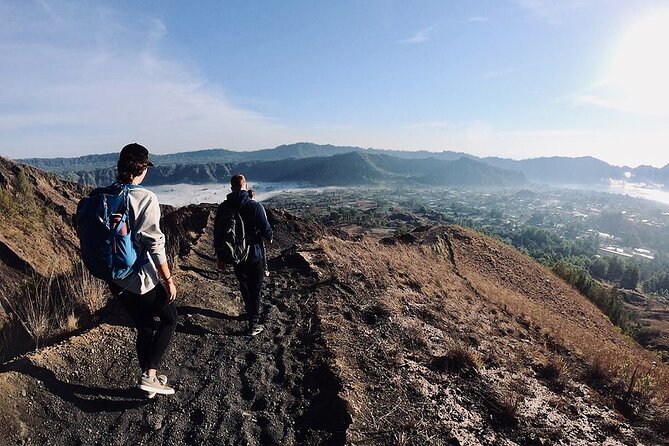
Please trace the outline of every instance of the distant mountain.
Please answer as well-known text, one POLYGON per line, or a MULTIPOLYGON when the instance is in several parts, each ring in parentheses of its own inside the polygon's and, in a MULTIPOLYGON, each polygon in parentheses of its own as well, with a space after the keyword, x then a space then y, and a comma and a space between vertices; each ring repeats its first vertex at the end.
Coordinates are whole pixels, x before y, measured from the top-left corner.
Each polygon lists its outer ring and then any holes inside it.
MULTIPOLYGON (((365 149, 354 147, 323 145, 308 143, 299 143, 288 145, 282 145, 272 149, 265 149, 253 151, 234 151, 223 149, 212 149, 184 152, 163 155, 151 154, 150 159, 156 166, 243 162, 244 161, 264 161, 294 158, 304 158, 328 156, 356 151, 364 152, 365 149)), ((102 169, 114 169, 118 158, 118 153, 106 153, 108 154, 89 155, 73 158, 31 158, 19 160, 20 162, 49 171, 60 172, 80 171, 102 169)))
MULTIPOLYGON (((425 166, 419 160, 454 161, 464 158, 484 162, 490 166, 522 173, 527 180, 552 184, 576 184, 591 185, 607 183, 609 179, 624 180, 627 173, 631 173, 630 182, 645 183, 658 187, 669 188, 669 165, 659 169, 649 166, 640 166, 636 168, 614 166, 593 157, 548 157, 520 160, 493 157, 481 158, 464 153, 449 151, 436 152, 391 150, 345 146, 323 145, 305 142, 300 142, 270 149, 242 152, 223 149, 212 149, 161 155, 152 155, 151 160, 158 166, 173 166, 173 170, 164 170, 166 176, 175 176, 178 169, 191 182, 206 182, 206 177, 217 178, 219 167, 210 172, 215 164, 230 166, 239 163, 250 163, 262 171, 264 167, 260 162, 317 158, 346 154, 353 152, 370 156, 389 156, 395 159, 407 160, 405 168, 417 169, 425 173, 423 181, 443 182, 439 166, 425 166), (427 173, 431 168, 436 169, 436 179, 427 173), (209 166, 190 169, 185 166, 204 165, 209 166)), ((94 184, 101 180, 95 177, 110 178, 108 173, 94 172, 84 175, 83 171, 114 170, 118 154, 111 153, 73 158, 32 158, 19 161, 46 170, 60 173, 65 177, 71 179, 86 177, 83 183, 94 184)), ((375 163, 384 164, 378 158, 375 163)), ((390 173, 399 173, 391 168, 390 173)), ((367 172, 373 177, 378 174, 367 172)))
MULTIPOLYGON (((281 145, 271 149, 265 149, 253 151, 233 151, 225 149, 210 149, 161 155, 151 155, 152 162, 158 166, 178 164, 186 165, 191 164, 226 163, 249 161, 268 161, 286 159, 298 159, 336 155, 353 152, 390 155, 400 158, 433 158, 445 160, 455 160, 464 156, 471 157, 471 155, 449 151, 439 152, 391 150, 365 148, 350 146, 321 145, 312 143, 301 142, 288 145, 281 145)), ((17 161, 45 170, 55 172, 65 172, 115 168, 118 157, 118 152, 113 153, 89 155, 71 158, 25 158, 17 161)))
POLYGON ((627 181, 633 183, 644 183, 648 186, 669 189, 669 165, 659 169, 651 166, 643 165, 633 168, 625 166, 614 166, 593 157, 579 157, 575 158, 563 157, 544 157, 517 161, 513 160, 494 157, 480 159, 493 166, 522 172, 528 180, 533 181, 552 184, 594 185, 606 184, 611 180, 627 181))
POLYGON ((610 178, 622 178, 625 171, 629 169, 614 166, 593 157, 580 157, 576 158, 560 157, 544 157, 517 161, 509 159, 494 157, 489 157, 481 160, 493 166, 505 169, 520 171, 531 181, 535 181, 547 183, 570 184, 588 184, 599 183, 610 178))
MULTIPOLYGON (((114 153, 97 154, 71 158, 30 158, 18 160, 19 162, 52 172, 66 172, 105 169, 114 169, 118 158, 118 152, 114 153)), ((203 150, 162 155, 151 155, 150 157, 152 162, 157 165, 184 164, 198 164, 214 162, 225 162, 240 161, 248 159, 247 152, 238 152, 222 149, 208 149, 203 150)))
MULTIPOLYGON (((527 182, 522 174, 490 166, 482 162, 464 158, 453 161, 442 160, 433 158, 417 159, 403 159, 391 156, 354 152, 330 156, 303 158, 291 158, 269 161, 248 161, 232 163, 218 163, 175 165, 157 165, 144 182, 148 185, 187 183, 196 184, 212 182, 226 182, 235 172, 243 172, 255 181, 288 182, 295 182, 318 186, 339 185, 367 185, 401 181, 410 184, 446 185, 459 186, 500 186, 521 185, 527 182)), ((89 171, 69 172, 62 174, 66 179, 88 185, 101 185, 113 182, 116 169, 109 168, 89 171)))
POLYGON ((634 182, 644 182, 650 185, 663 185, 663 189, 669 189, 669 164, 660 169, 655 168, 651 166, 640 166, 634 169, 630 169, 633 175, 630 180, 634 182))

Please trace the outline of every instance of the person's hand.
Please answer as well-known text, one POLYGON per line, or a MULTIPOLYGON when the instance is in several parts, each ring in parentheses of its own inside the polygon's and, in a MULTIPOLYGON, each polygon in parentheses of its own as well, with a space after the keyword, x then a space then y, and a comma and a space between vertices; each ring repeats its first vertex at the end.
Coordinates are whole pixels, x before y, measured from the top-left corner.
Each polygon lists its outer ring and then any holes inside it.
POLYGON ((177 291, 175 283, 174 285, 174 280, 170 278, 167 282, 166 284, 169 298, 167 303, 171 303, 176 299, 177 291))
POLYGON ((218 259, 217 260, 217 268, 220 270, 224 270, 226 266, 226 265, 222 260, 218 259))

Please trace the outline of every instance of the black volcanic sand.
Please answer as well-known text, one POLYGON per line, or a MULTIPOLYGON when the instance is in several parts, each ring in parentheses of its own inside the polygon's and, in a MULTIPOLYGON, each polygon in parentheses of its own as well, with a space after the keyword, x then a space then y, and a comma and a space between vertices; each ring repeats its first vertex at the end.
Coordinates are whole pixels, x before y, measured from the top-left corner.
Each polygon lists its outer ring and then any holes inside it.
POLYGON ((205 234, 190 253, 182 259, 177 279, 179 320, 177 332, 165 358, 162 370, 176 389, 176 395, 147 399, 135 387, 140 373, 134 353, 134 332, 122 310, 118 307, 106 323, 80 336, 4 365, 0 379, 22 383, 6 394, 9 410, 0 410, 0 422, 6 421, 0 431, 0 438, 20 444, 87 445, 164 444, 168 445, 243 444, 342 444, 350 418, 337 394, 341 386, 327 365, 330 360, 311 318, 314 302, 309 302, 309 285, 317 279, 306 274, 289 251, 280 256, 280 250, 302 237, 296 234, 290 239, 279 235, 274 245, 267 248, 272 258, 271 275, 267 281, 265 307, 266 331, 255 337, 245 336, 246 322, 232 269, 217 273, 211 253, 211 236, 205 234), (12 418, 14 406, 18 412, 21 423, 12 418))

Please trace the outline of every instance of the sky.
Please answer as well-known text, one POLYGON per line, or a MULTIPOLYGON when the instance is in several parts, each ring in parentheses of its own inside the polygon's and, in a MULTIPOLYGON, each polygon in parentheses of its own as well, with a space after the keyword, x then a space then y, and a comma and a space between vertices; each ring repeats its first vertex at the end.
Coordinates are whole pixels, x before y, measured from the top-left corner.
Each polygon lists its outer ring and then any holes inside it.
POLYGON ((317 1, 270 0, 128 1, 0 0, 0 154, 11 158, 68 156, 115 152, 129 142, 140 142, 155 154, 210 148, 252 150, 303 141, 330 144, 405 150, 454 151, 519 159, 547 156, 593 156, 616 165, 669 165, 669 0, 443 0, 423 1, 359 0, 317 1))

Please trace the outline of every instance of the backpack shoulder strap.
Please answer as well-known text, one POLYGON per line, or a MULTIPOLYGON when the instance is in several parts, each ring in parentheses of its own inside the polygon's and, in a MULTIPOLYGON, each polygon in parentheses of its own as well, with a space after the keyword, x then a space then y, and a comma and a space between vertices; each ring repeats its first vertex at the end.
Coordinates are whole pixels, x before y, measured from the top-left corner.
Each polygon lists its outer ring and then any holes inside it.
POLYGON ((126 192, 130 190, 137 189, 144 189, 144 187, 140 185, 131 184, 119 182, 115 182, 108 186, 104 187, 97 188, 90 194, 103 192, 113 194, 117 194, 122 191, 126 192))

